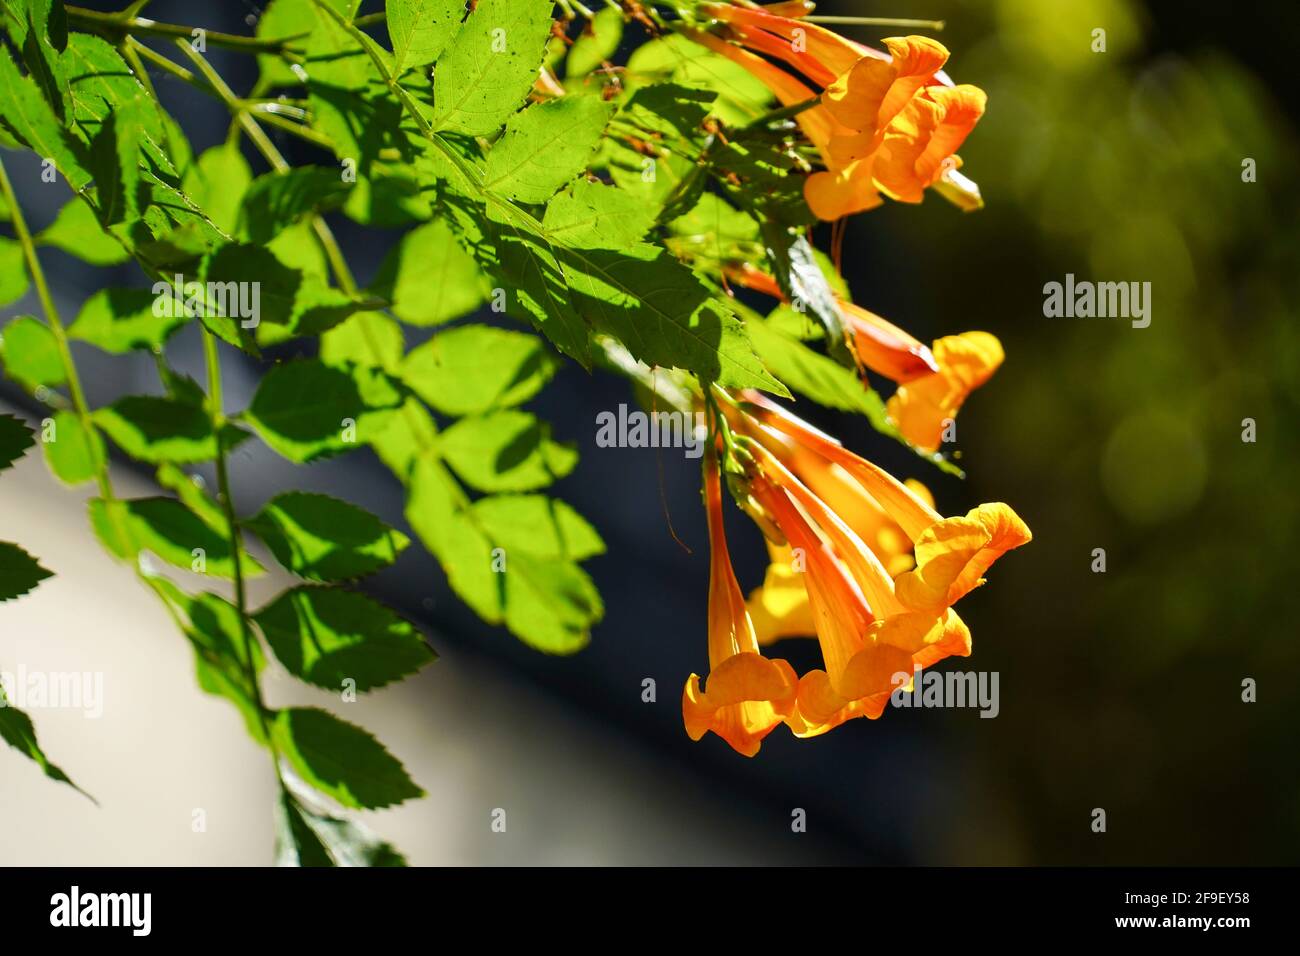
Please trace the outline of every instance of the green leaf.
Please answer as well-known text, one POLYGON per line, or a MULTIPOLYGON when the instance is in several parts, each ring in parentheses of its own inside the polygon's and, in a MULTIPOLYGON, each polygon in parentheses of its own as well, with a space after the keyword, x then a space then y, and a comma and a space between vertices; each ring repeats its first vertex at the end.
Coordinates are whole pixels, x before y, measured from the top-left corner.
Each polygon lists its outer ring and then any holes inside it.
POLYGON ((329 276, 329 265, 324 253, 310 224, 305 221, 300 222, 284 230, 273 240, 267 246, 281 263, 309 275, 325 278, 329 276))
POLYGON ((603 608, 598 591, 588 575, 574 563, 540 558, 527 551, 506 549, 507 565, 506 573, 505 624, 512 633, 539 651, 552 654, 572 654, 586 646, 590 638, 590 630, 603 616, 603 608))
POLYGON ((7 601, 28 593, 43 580, 52 576, 52 573, 41 566, 38 560, 16 544, 0 540, 0 601, 7 601))
POLYGON ((697 137, 718 96, 717 92, 688 87, 677 83, 661 82, 638 88, 630 95, 622 109, 620 117, 648 132, 663 138, 691 141, 697 137))
POLYGON ((325 711, 314 708, 289 708, 278 712, 271 731, 277 750, 305 782, 346 807, 376 809, 394 805, 423 795, 423 791, 412 781, 401 764, 369 733, 325 711))
POLYGON ((30 388, 60 385, 66 381, 66 372, 54 333, 42 322, 32 316, 21 316, 12 320, 4 327, 2 340, 0 344, 0 354, 11 377, 30 388))
POLYGON ((377 411, 399 407, 404 398, 381 371, 361 367, 345 369, 328 366, 317 360, 304 359, 273 367, 263 378, 244 417, 273 450, 292 461, 303 463, 351 449, 367 442, 387 422, 377 411))
POLYGON ((337 865, 333 857, 308 822, 306 815, 283 788, 276 806, 276 866, 314 867, 329 867, 337 865))
POLYGON ((530 106, 510 118, 501 137, 488 154, 484 186, 497 193, 526 203, 542 203, 586 169, 612 113, 612 106, 597 95, 570 95, 530 106))
POLYGON ((491 539, 528 552, 538 559, 561 559, 581 561, 605 552, 604 544, 597 532, 577 511, 563 501, 542 495, 494 495, 475 502, 472 509, 479 526, 491 539))
POLYGON ((500 227, 497 245, 501 275, 514 294, 514 305, 564 354, 570 356, 586 368, 590 368, 590 329, 587 322, 575 307, 568 283, 568 278, 557 256, 556 248, 528 228, 506 223, 500 227))
POLYGON ((385 0, 386 23, 393 54, 393 76, 400 76, 406 69, 433 65, 457 31, 464 17, 466 6, 465 0, 385 0))
POLYGON ((74 190, 79 192, 89 184, 92 178, 86 167, 88 161, 85 148, 66 129, 31 78, 20 74, 8 50, 0 48, 0 119, 7 130, 40 156, 53 161, 55 166, 65 177, 74 190))
POLYGON ((143 136, 155 143, 164 143, 169 137, 162 112, 112 45, 103 37, 85 33, 71 33, 62 57, 69 81, 69 88, 77 130, 86 143, 91 141, 109 118, 125 104, 136 101, 143 101, 142 111, 136 116, 143 136))
POLYGON ((622 38, 624 25, 621 11, 607 7, 600 10, 589 23, 587 28, 577 39, 570 50, 566 62, 566 76, 571 79, 582 77, 598 67, 612 56, 618 48, 622 38))
POLYGON ((91 145, 91 167, 95 175, 100 218, 107 225, 138 218, 141 207, 141 179, 140 165, 143 136, 143 118, 146 111, 154 108, 142 90, 136 98, 120 103, 102 124, 91 145))
POLYGON ((297 337, 318 336, 338 325, 355 313, 376 306, 373 298, 356 298, 335 287, 330 286, 324 278, 313 274, 305 274, 295 297, 291 317, 285 324, 259 323, 255 334, 258 343, 264 347, 297 337))
MULTIPOLYGON (((311 33, 315 23, 312 0, 272 0, 257 20, 256 36, 260 39, 279 40, 311 33)), ((269 88, 299 85, 301 81, 300 76, 290 69, 289 63, 279 55, 259 53, 257 57, 263 84, 269 88)), ((306 46, 306 38, 295 39, 295 45, 306 46)))
MULTIPOLYGON (((5 699, 3 688, 0 688, 0 737, 9 745, 34 761, 48 778, 68 785, 94 802, 92 798, 72 781, 61 768, 49 761, 38 742, 33 722, 24 712, 13 706, 5 699)), ((0 549, 4 544, 0 542, 0 549)))
POLYGON ((103 229, 89 205, 79 197, 75 197, 63 206, 55 220, 35 238, 39 244, 58 248, 92 265, 103 266, 120 264, 130 258, 129 254, 119 241, 103 229))
POLYGON ((34 445, 34 433, 23 421, 10 414, 0 414, 0 472, 8 469, 34 445))
POLYGON ((553 0, 481 0, 439 60, 434 74, 434 129, 477 135, 492 135, 524 101, 537 78, 551 27, 553 0))
POLYGON ((237 606, 217 595, 202 591, 192 596, 161 575, 147 575, 146 579, 155 590, 184 620, 181 626, 195 654, 196 675, 200 688, 205 692, 229 700, 243 716, 246 728, 255 742, 266 743, 258 706, 258 693, 249 676, 250 653, 253 673, 260 673, 266 664, 263 654, 255 639, 246 643, 241 616, 237 606))
POLYGON ((437 410, 449 415, 462 416, 520 404, 535 395, 556 372, 559 364, 553 353, 535 336, 471 323, 438 334, 408 354, 401 365, 401 377, 412 390, 437 410))
POLYGON ((27 267, 21 245, 18 241, 0 236, 0 306, 8 305, 16 301, 26 294, 29 286, 27 267))
POLYGON ((156 478, 161 486, 174 492, 183 504, 193 512, 206 524, 218 533, 225 534, 227 525, 226 516, 220 506, 204 489, 203 479, 197 475, 191 476, 176 465, 169 463, 162 463, 156 471, 156 478))
POLYGON ((199 317, 209 329, 233 345, 244 347, 247 336, 247 322, 289 323, 294 316, 299 290, 303 283, 302 272, 283 265, 266 247, 243 243, 231 243, 222 246, 206 256, 200 266, 199 280, 207 285, 206 300, 199 317), (246 305, 252 308, 241 310, 255 314, 242 315, 236 305, 246 305))
POLYGON ((105 462, 105 449, 98 431, 86 428, 80 416, 70 410, 60 410, 52 416, 50 440, 42 443, 48 467, 58 479, 70 485, 80 484, 93 479, 105 462))
MULTIPOLYGON (((140 550, 147 549, 163 560, 177 567, 225 579, 233 579, 235 566, 229 541, 176 499, 162 497, 124 500, 92 498, 88 503, 92 526, 100 540, 111 553, 127 561, 135 561, 140 550)), ((243 558, 246 576, 263 572, 261 566, 246 554, 243 558)))
POLYGON ((406 483, 415 461, 419 455, 434 448, 438 434, 438 429, 426 407, 419 401, 412 397, 399 409, 390 411, 388 425, 371 439, 371 444, 378 456, 400 481, 406 483))
POLYGON ((327 495, 303 492, 285 492, 273 498, 246 526, 260 537, 283 566, 301 577, 314 581, 331 582, 360 577, 392 564, 409 544, 408 538, 370 513, 352 504, 327 495))
MULTIPOLYGON (((357 90, 363 88, 372 74, 373 66, 362 48, 337 21, 313 2, 309 6, 311 13, 298 24, 299 32, 310 31, 311 35, 307 43, 307 72, 313 82, 318 81, 344 90, 357 90)), ((361 0, 324 0, 325 4, 350 22, 355 18, 361 0)))
POLYGON ((405 350, 404 333, 399 323, 378 312, 360 312, 324 333, 320 339, 320 359, 325 365, 338 366, 350 363, 395 373, 400 365, 405 350))
POLYGON ((75 321, 68 330, 69 336, 115 354, 123 354, 134 349, 151 350, 161 347, 174 332, 189 320, 181 303, 171 297, 170 287, 163 283, 164 292, 160 295, 151 290, 114 288, 100 289, 85 302, 75 321))
POLYGON ((688 213, 672 221, 668 226, 674 237, 673 251, 694 261, 707 260, 717 269, 727 264, 760 262, 765 255, 765 249, 760 238, 759 225, 751 216, 733 207, 715 193, 704 193, 688 213))
POLYGON ((633 90, 649 81, 671 81, 682 86, 697 88, 718 96, 711 111, 729 125, 740 126, 761 116, 773 97, 766 87, 743 67, 677 34, 670 34, 661 38, 649 41, 636 49, 629 58, 626 71, 633 90))
POLYGON ((473 487, 486 492, 528 491, 543 487, 570 473, 577 463, 578 453, 571 446, 559 444, 551 439, 549 426, 529 413, 516 410, 503 410, 480 417, 461 419, 442 433, 437 446, 447 461, 461 478, 473 487))
POLYGON ((543 220, 544 231, 550 240, 575 248, 618 249, 638 244, 655 221, 656 207, 620 189, 585 179, 579 179, 548 203, 543 220))
POLYGON ((272 172, 260 176, 251 183, 244 194, 238 220, 239 234, 254 243, 264 244, 308 213, 334 208, 342 203, 348 191, 348 185, 343 182, 340 171, 317 166, 299 166, 284 172, 272 172))
MULTIPOLYGON (((556 523, 549 533, 526 527, 505 527, 511 517, 537 517, 537 504, 477 504, 467 509, 450 476, 436 459, 426 456, 418 459, 411 472, 407 519, 446 572, 451 587, 473 610, 490 623, 503 623, 520 639, 545 653, 570 654, 588 644, 590 628, 604 615, 600 597, 589 577, 557 547, 561 535, 573 538, 571 556, 593 550, 598 539, 579 526, 577 516, 556 509, 556 523)), ((510 500, 490 498, 483 501, 510 500)))
MULTIPOLYGON (((215 459, 218 452, 218 441, 207 411, 201 406, 173 399, 154 396, 126 396, 92 414, 93 420, 122 450, 135 459, 152 463, 165 462, 188 463, 215 459)), ((228 450, 248 437, 248 433, 232 425, 225 425, 220 442, 228 450)))
POLYGON ((342 208, 343 213, 359 224, 381 228, 395 228, 429 220, 431 214, 430 195, 420 181, 420 176, 414 166, 404 163, 385 162, 377 159, 370 163, 367 172, 359 176, 348 192, 342 208))
MULTIPOLYGON (((364 48, 329 12, 314 3, 304 26, 316 21, 307 45, 305 66, 310 94, 309 102, 313 126, 333 142, 335 154, 342 160, 351 160, 359 174, 367 174, 380 151, 386 147, 403 147, 405 135, 401 130, 402 104, 385 87, 376 67, 364 48)), ((326 0, 324 5, 349 21, 353 19, 358 5, 357 0, 326 0)), ((380 58, 388 58, 385 50, 380 58)))
POLYGON ((878 430, 896 433, 896 429, 889 423, 884 404, 874 390, 860 380, 854 371, 815 351, 796 339, 774 329, 766 322, 755 319, 747 324, 751 340, 764 362, 792 389, 824 406, 865 415, 878 430))
POLYGON ((386 257, 370 290, 375 296, 392 302, 392 312, 406 323, 418 326, 433 326, 471 312, 484 302, 482 279, 475 261, 463 248, 445 222, 435 220, 407 232, 386 257))
POLYGON ((252 180, 251 170, 240 150, 238 141, 228 141, 204 151, 193 166, 186 172, 183 189, 196 205, 204 211, 213 224, 232 237, 237 229, 241 204, 252 180))
POLYGON ((712 298, 695 274, 675 260, 663 247, 640 243, 618 252, 611 250, 572 250, 558 246, 555 251, 573 290, 575 305, 594 327, 619 339, 636 358, 648 365, 682 368, 722 385, 739 388, 753 387, 788 396, 783 386, 768 374, 750 346, 742 326, 725 303, 712 298))
POLYGON ((793 233, 770 219, 763 227, 763 235, 767 248, 767 260, 772 263, 779 285, 790 302, 802 304, 803 310, 813 313, 826 331, 828 353, 846 367, 855 367, 855 360, 849 348, 843 319, 832 288, 817 260, 812 245, 804 235, 793 233))
POLYGON ((405 858, 392 844, 382 840, 360 824, 309 809, 305 802, 282 789, 277 805, 276 822, 276 865, 307 867, 400 867, 408 865, 405 858))
MULTIPOLYGON (((60 120, 64 120, 72 110, 67 78, 60 57, 60 50, 66 47, 68 37, 66 15, 61 0, 26 0, 26 32, 21 42, 15 37, 16 44, 20 46, 30 74, 37 82, 60 120)), ((11 9, 11 15, 23 15, 11 9)))
POLYGON ((330 690, 339 690, 347 679, 355 682, 355 689, 363 692, 400 680, 437 658, 416 628, 385 606, 357 592, 336 588, 300 587, 284 593, 254 617, 278 659, 291 674, 308 683, 330 690))

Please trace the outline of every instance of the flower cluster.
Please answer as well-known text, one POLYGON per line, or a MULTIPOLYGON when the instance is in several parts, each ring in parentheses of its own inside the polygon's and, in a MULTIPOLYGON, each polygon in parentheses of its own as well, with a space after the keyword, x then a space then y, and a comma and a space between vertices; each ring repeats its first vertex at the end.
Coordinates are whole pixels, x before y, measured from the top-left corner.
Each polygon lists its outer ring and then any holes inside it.
POLYGON ((961 161, 956 152, 985 111, 986 94, 974 85, 955 85, 943 71, 949 53, 943 45, 922 35, 885 39, 886 52, 860 44, 798 17, 812 5, 785 2, 766 9, 722 3, 703 3, 698 12, 719 22, 721 33, 689 29, 683 31, 689 38, 738 64, 766 86, 785 107, 817 102, 797 114, 797 122, 816 150, 824 167, 807 178, 804 192, 810 208, 817 217, 828 222, 880 205, 883 197, 916 204, 931 186, 965 209, 981 205, 978 186, 959 172, 961 161), (792 73, 771 61, 775 60, 793 69, 792 73))
POLYGON ((692 673, 682 694, 685 726, 693 740, 712 730, 742 754, 754 756, 767 733, 784 722, 797 737, 817 736, 854 717, 879 718, 893 690, 910 683, 912 673, 947 657, 969 655, 971 635, 952 605, 984 581, 984 573, 1005 552, 1028 542, 1032 536, 1023 521, 1005 503, 983 504, 961 517, 942 518, 922 486, 908 486, 754 391, 736 395, 715 389, 715 425, 734 496, 767 534, 772 561, 763 585, 745 602, 732 568, 723 530, 719 451, 711 448, 705 464, 705 498, 712 555, 708 623, 710 672, 705 682, 692 673), (797 678, 787 661, 765 657, 759 648, 786 636, 816 635, 826 665, 797 678))
MULTIPOLYGON (((684 726, 694 740, 712 731, 744 755, 756 755, 765 736, 782 723, 797 737, 817 736, 855 717, 879 718, 895 689, 910 687, 915 673, 947 657, 969 655, 972 636, 953 606, 979 584, 997 557, 1030 541, 1029 528, 1006 503, 983 504, 959 517, 942 517, 923 484, 898 480, 755 391, 735 392, 709 385, 705 395, 711 437, 703 473, 712 559, 708 619, 709 674, 689 676, 683 695, 684 726), (746 601, 733 571, 724 533, 721 489, 724 476, 736 501, 764 532, 771 560, 763 583, 746 601), (774 641, 815 635, 824 665, 798 677, 788 662, 763 653, 774 641)), ((931 187, 967 210, 981 205, 977 186, 961 174, 957 150, 985 111, 985 94, 976 87, 954 85, 942 71, 949 53, 936 41, 918 36, 886 39, 880 52, 801 19, 812 5, 796 0, 764 7, 704 1, 696 10, 710 21, 710 29, 683 28, 687 37, 747 69, 788 108, 821 160, 804 182, 804 197, 815 216, 828 222, 881 205, 884 197, 916 204, 931 187)), ((905 441, 924 452, 936 451, 968 394, 988 380, 1004 360, 1000 341, 984 331, 941 337, 928 346, 903 329, 832 290, 850 356, 865 384, 868 371, 896 384, 886 409, 905 441)), ((790 298, 772 275, 751 263, 731 261, 723 267, 729 282, 781 300, 790 298)))

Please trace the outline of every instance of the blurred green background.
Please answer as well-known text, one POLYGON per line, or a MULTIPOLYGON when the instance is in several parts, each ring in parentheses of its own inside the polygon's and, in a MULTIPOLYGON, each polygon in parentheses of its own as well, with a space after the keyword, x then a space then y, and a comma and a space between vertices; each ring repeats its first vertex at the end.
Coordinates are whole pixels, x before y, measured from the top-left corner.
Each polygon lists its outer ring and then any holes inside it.
POLYGON ((1292 614, 1297 539, 1300 232, 1296 105, 1292 95, 1300 4, 1132 3, 1121 0, 929 0, 925 4, 827 3, 818 12, 943 17, 951 77, 989 92, 989 112, 961 151, 965 171, 981 185, 987 209, 963 217, 933 197, 919 209, 892 204, 852 222, 844 262, 857 300, 926 338, 973 328, 995 332, 1008 352, 1002 371, 968 401, 957 423, 967 481, 933 480, 944 514, 990 499, 1010 502, 1034 530, 1034 543, 1000 563, 963 612, 975 637, 971 667, 1001 671, 1002 713, 996 720, 954 722, 964 781, 979 802, 936 823, 934 861, 990 863, 1294 863, 1300 843, 1295 743, 1300 714, 1300 656, 1292 614), (1076 279, 1152 282, 1152 323, 1136 330, 1127 320, 1043 317, 1043 284, 1076 279), (1107 810, 1107 834, 1090 832, 1090 812, 1107 810), (1241 701, 1245 678, 1258 682, 1258 703, 1241 701), (1107 572, 1091 571, 1094 548, 1106 549, 1107 572), (1241 440, 1246 417, 1258 423, 1255 444, 1241 440), (1243 182, 1243 159, 1255 160, 1256 182, 1243 182), (1097 28, 1106 30, 1106 52, 1091 49, 1097 28))

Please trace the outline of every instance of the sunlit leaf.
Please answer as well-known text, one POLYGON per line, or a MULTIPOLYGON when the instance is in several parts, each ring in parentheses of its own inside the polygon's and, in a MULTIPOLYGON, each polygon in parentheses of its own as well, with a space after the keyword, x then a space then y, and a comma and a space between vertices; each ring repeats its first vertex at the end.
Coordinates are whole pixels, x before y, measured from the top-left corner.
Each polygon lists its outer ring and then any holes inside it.
POLYGON ((299 360, 277 366, 265 374, 244 417, 271 448, 291 461, 306 462, 354 448, 368 441, 382 420, 375 411, 397 407, 404 398, 380 371, 365 368, 344 369, 328 366, 317 360, 299 360))
POLYGON ((158 296, 149 289, 106 288, 96 292, 85 302, 68 332, 70 337, 87 342, 110 353, 121 354, 134 349, 151 350, 160 346, 181 326, 189 320, 181 303, 172 298, 170 291, 158 296))
POLYGON ((577 463, 577 451, 551 440, 549 426, 531 414, 516 410, 502 410, 479 417, 461 419, 441 434, 438 448, 459 477, 477 489, 489 492, 528 491, 543 487, 568 474, 577 463))
POLYGON ((329 690, 340 690, 349 679, 357 691, 367 691, 406 677, 436 658, 416 628, 385 606, 360 593, 332 587, 300 587, 284 593, 254 616, 277 658, 291 674, 307 682, 329 690))
POLYGON ((401 366, 401 377, 411 389, 437 410, 449 415, 460 416, 521 404, 539 391, 557 370, 557 361, 553 353, 536 336, 480 325, 464 325, 438 334, 408 354, 401 366))
POLYGON ((484 186, 492 191, 526 203, 542 203, 564 185, 575 178, 587 167, 612 112, 612 106, 597 95, 570 95, 533 105, 510 118, 501 137, 488 154, 484 186))
POLYGON ((394 805, 423 795, 423 791, 412 781, 402 765, 368 732, 325 711, 314 708, 288 708, 277 713, 271 730, 277 751, 305 782, 346 807, 375 809, 394 805))
POLYGON ((66 371, 54 333, 42 322, 32 316, 21 316, 9 322, 3 329, 3 338, 0 353, 9 376, 29 387, 62 385, 66 380, 66 371))
POLYGON ((273 498, 246 526, 260 537, 284 567, 309 580, 332 582, 363 576, 393 563, 410 542, 408 538, 365 510, 342 500, 325 495, 305 492, 285 492, 273 498))
POLYGON ((80 416, 70 410, 60 410, 52 415, 49 440, 42 445, 49 468, 60 480, 70 485, 76 485, 90 480, 102 469, 105 459, 105 450, 102 439, 96 429, 86 427, 80 416))
MULTIPOLYGON (((111 553, 124 560, 135 561, 139 551, 146 549, 176 567, 227 579, 233 578, 235 566, 229 539, 211 527, 176 499, 159 497, 126 500, 93 498, 88 503, 92 525, 99 539, 111 553)), ((244 555, 245 574, 261 573, 262 569, 251 557, 244 555)))
MULTIPOLYGON (((139 460, 154 463, 166 461, 185 463, 209 460, 217 456, 219 446, 208 412, 200 406, 173 399, 154 396, 124 396, 111 405, 97 410, 93 415, 94 422, 127 454, 139 460)), ((221 435, 221 445, 229 450, 248 437, 248 433, 232 425, 226 425, 221 435)))
POLYGON ((411 68, 426 66, 435 62, 458 30, 466 10, 466 0, 385 0, 386 24, 393 53, 393 71, 396 76, 411 68))
POLYGON ((127 260, 130 255, 123 245, 102 227, 88 204, 80 198, 74 197, 65 204, 54 221, 36 237, 37 243, 58 248, 92 265, 104 266, 118 264, 127 260))
POLYGON ((489 135, 496 132, 524 101, 538 75, 551 25, 552 0, 480 0, 438 63, 434 81, 434 128, 473 135, 489 135))
POLYGON ((446 223, 434 221, 408 231, 386 257, 371 288, 373 294, 392 303, 392 312, 405 322, 419 326, 436 325, 472 311, 485 300, 479 270, 472 257, 463 249, 446 223))

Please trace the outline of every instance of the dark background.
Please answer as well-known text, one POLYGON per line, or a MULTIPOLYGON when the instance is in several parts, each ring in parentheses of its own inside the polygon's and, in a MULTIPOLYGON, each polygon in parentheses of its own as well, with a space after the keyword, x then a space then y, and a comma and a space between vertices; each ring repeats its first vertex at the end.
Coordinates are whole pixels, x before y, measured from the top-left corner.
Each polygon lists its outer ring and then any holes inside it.
MULTIPOLYGON (((975 711, 897 711, 801 742, 778 729, 749 761, 712 736, 694 744, 684 734, 676 698, 687 673, 704 670, 707 552, 696 465, 673 452, 595 447, 595 415, 632 399, 624 381, 568 366, 533 406, 583 452, 579 468, 554 488, 599 528, 609 552, 588 564, 608 607, 589 648, 570 658, 548 658, 480 622, 449 593, 439 568, 418 546, 373 582, 377 592, 428 624, 438 647, 482 658, 515 681, 541 688, 581 718, 613 726, 627 745, 709 783, 743 817, 783 827, 791 806, 806 807, 826 842, 826 861, 1149 864, 1294 862, 1300 839, 1295 743, 1300 665, 1293 614, 1297 496, 1298 281, 1296 105, 1292 88, 1300 5, 1262 3, 1136 3, 1123 0, 928 0, 924 3, 826 3, 818 12, 946 18, 951 76, 989 92, 989 112, 961 152, 988 208, 966 216, 933 195, 920 207, 890 204, 850 222, 843 264, 857 301, 925 338, 980 328, 1001 337, 1008 361, 958 417, 964 481, 944 476, 855 420, 799 409, 896 474, 926 481, 948 515, 994 499, 1009 502, 1034 530, 1034 543, 1004 559, 960 609, 974 636, 974 657, 939 666, 1000 672, 1001 716, 981 721, 975 711), (1153 323, 1042 317, 1042 286, 1070 272, 1080 279, 1152 282, 1153 323), (659 704, 640 701, 642 678, 657 679, 659 704), (1257 680, 1259 703, 1241 702, 1242 679, 1257 680), (1108 833, 1090 831, 1093 808, 1107 810, 1108 833), (1092 29, 1107 29, 1107 53, 1091 52, 1092 29), (1107 573, 1091 573, 1093 548, 1106 549, 1107 573), (1241 161, 1257 160, 1258 182, 1242 183, 1241 161), (1258 442, 1241 442, 1244 417, 1258 422, 1258 442)), ((299 469, 249 442, 232 462, 242 512, 287 486, 331 491, 402 524, 401 489, 369 452, 299 469)), ((113 359, 77 346, 93 405, 157 386, 151 361, 113 359)), ((97 270, 52 249, 46 258, 61 308, 71 315, 95 288, 142 281, 134 266, 97 270)), ((157 87, 198 152, 223 140, 229 119, 217 103, 161 77, 157 87)), ((251 2, 153 2, 149 17, 248 33, 251 2)), ((331 218, 358 279, 369 281, 393 236, 331 218)), ((37 187, 31 156, 6 161, 35 229, 51 221, 66 196, 37 187)), ((731 511, 732 555, 746 590, 760 580, 765 556, 758 532, 731 511)), ((255 81, 253 58, 210 48, 209 58, 239 93, 255 81)), ((227 359, 229 405, 243 407, 259 371, 227 359)), ((199 343, 189 328, 168 348, 175 365, 199 373, 199 343)), ((799 671, 813 662, 812 642, 797 642, 787 653, 799 671)), ((848 26, 842 31, 868 43, 901 30, 848 26)), ((320 158, 271 132, 292 161, 320 158)))

